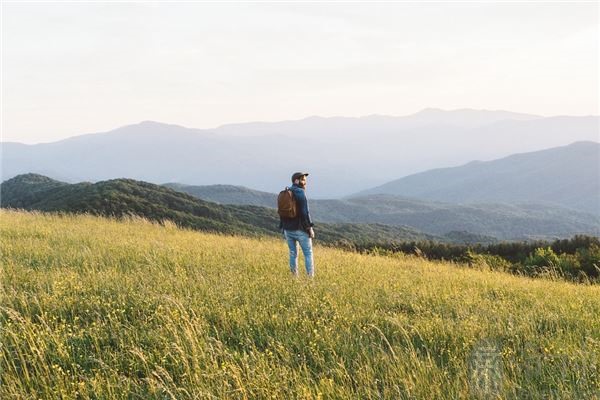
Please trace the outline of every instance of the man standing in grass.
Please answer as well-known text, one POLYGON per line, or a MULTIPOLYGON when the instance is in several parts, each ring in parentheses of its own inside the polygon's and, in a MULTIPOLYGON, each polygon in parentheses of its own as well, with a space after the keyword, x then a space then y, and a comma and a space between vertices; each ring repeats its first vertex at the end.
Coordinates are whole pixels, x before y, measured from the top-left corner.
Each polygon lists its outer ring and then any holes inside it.
POLYGON ((290 218, 286 217, 280 215, 280 226, 288 243, 290 260, 290 270, 294 276, 298 276, 298 243, 299 243, 304 255, 306 271, 309 277, 314 277, 314 266, 312 244, 312 240, 314 236, 313 224, 310 217, 308 203, 305 193, 308 173, 302 172, 297 172, 293 174, 291 179, 293 184, 289 189, 292 193, 295 204, 295 216, 290 218))

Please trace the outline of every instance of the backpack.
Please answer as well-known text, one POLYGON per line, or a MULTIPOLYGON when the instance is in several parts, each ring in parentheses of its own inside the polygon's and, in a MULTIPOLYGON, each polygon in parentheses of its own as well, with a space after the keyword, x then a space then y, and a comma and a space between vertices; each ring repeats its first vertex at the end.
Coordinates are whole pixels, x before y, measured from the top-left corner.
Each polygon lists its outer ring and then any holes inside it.
POLYGON ((280 217, 289 219, 297 217, 297 203, 292 191, 288 186, 284 190, 279 193, 277 201, 278 207, 278 213, 280 217))

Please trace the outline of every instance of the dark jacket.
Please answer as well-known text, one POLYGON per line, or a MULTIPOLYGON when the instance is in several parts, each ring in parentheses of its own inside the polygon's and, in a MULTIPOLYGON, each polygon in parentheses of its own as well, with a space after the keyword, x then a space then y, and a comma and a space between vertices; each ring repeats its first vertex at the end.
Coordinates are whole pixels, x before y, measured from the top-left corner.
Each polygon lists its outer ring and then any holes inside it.
POLYGON ((286 230, 302 230, 307 231, 310 227, 314 226, 309 213, 308 201, 306 197, 304 189, 295 184, 289 187, 292 191, 297 204, 297 217, 293 218, 284 218, 280 217, 280 223, 279 228, 286 230))

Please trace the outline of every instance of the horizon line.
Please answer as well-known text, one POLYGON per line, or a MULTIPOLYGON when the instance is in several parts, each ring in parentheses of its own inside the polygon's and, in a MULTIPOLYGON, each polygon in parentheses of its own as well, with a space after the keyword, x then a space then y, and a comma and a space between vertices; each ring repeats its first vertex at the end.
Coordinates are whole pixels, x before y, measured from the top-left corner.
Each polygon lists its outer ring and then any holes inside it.
MULTIPOLYGON (((46 142, 26 143, 14 141, 6 141, 0 137, 0 143, 12 143, 26 145, 49 144, 84 136, 109 133, 119 129, 146 124, 154 124, 166 126, 171 126, 190 130, 209 131, 221 129, 226 127, 256 124, 274 124, 290 122, 298 122, 313 119, 353 119, 355 120, 369 118, 405 118, 412 117, 427 112, 440 112, 444 113, 461 112, 503 113, 517 114, 518 115, 532 117, 532 119, 541 119, 571 117, 576 118, 586 118, 593 117, 600 118, 600 114, 595 114, 573 115, 568 114, 548 115, 533 114, 524 112, 511 111, 500 109, 483 109, 467 108, 445 109, 434 107, 426 107, 416 112, 402 115, 378 114, 370 114, 353 117, 340 115, 329 116, 313 115, 295 119, 271 120, 272 121, 260 120, 252 120, 241 122, 224 123, 210 128, 199 128, 186 126, 175 123, 157 121, 149 119, 138 122, 118 126, 107 131, 100 131, 78 134, 46 142)), ((502 121, 508 121, 512 119, 508 118, 502 121)))

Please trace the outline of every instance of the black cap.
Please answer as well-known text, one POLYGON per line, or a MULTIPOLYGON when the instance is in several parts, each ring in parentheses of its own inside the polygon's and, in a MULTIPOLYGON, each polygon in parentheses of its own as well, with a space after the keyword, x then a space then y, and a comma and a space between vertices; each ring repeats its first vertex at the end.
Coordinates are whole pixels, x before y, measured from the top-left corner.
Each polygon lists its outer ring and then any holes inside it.
POLYGON ((299 179, 303 176, 307 176, 310 174, 306 172, 297 172, 293 174, 291 179, 292 183, 297 179, 299 179))

